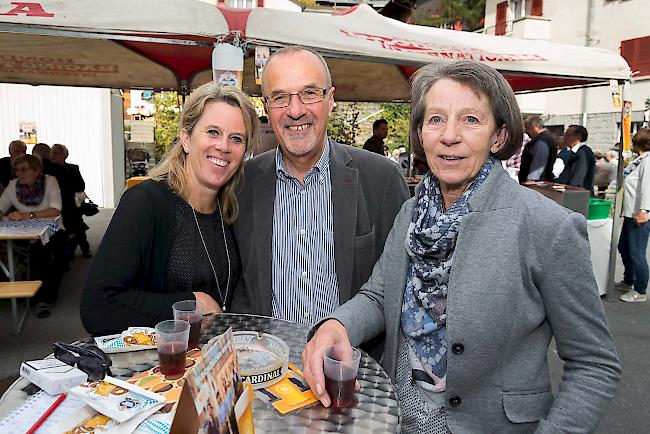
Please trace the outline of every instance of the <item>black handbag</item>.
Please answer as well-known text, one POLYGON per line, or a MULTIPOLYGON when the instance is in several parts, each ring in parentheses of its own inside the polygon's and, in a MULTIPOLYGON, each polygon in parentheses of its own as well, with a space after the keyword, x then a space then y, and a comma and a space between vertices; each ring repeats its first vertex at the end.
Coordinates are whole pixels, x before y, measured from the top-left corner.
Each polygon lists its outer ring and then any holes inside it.
POLYGON ((95 215, 99 212, 98 205, 93 202, 89 199, 87 199, 83 202, 82 202, 78 208, 82 215, 90 217, 95 215))

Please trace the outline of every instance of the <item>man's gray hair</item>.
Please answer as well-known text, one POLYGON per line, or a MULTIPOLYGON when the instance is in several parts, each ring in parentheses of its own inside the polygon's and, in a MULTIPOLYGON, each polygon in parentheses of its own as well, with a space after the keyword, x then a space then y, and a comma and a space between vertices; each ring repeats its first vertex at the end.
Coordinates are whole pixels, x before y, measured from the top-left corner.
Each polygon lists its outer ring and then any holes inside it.
POLYGON ((416 156, 426 159, 420 136, 426 109, 426 95, 436 81, 443 79, 449 79, 469 87, 478 95, 486 97, 495 120, 497 131, 502 128, 506 129, 508 135, 506 143, 500 150, 492 155, 499 160, 509 159, 521 146, 523 139, 523 124, 520 110, 513 91, 510 85, 498 71, 484 64, 470 60, 460 60, 432 63, 421 67, 414 75, 411 80, 411 111, 410 134, 411 143, 416 156))
POLYGON ((332 81, 331 76, 328 65, 322 55, 312 49, 300 46, 287 46, 276 51, 270 56, 264 68, 262 75, 262 93, 264 96, 264 79, 267 67, 272 60, 276 57, 284 55, 289 54, 300 52, 307 52, 312 54, 317 57, 321 64, 322 65, 326 80, 326 87, 329 89, 332 85, 332 81))
POLYGON ((545 127, 544 121, 542 117, 538 115, 529 115, 531 116, 526 117, 524 121, 524 125, 529 126, 540 129, 544 129, 545 127))

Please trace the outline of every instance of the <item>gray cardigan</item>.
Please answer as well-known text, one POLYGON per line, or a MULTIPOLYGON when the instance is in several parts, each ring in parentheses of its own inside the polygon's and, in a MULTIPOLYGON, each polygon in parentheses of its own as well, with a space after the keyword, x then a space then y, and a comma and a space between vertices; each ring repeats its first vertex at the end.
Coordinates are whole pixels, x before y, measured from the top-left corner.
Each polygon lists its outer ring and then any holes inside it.
MULTIPOLYGON (((585 219, 529 189, 519 186, 498 164, 469 202, 470 212, 462 219, 452 264, 447 307, 448 370, 445 396, 449 427, 454 433, 592 432, 613 395, 620 377, 620 365, 608 327, 591 266, 585 219), (547 363, 547 352, 551 338, 555 338, 559 356, 565 361, 563 381, 556 397, 552 395, 547 363)), ((415 202, 413 198, 404 204, 387 239, 384 251, 369 280, 354 298, 338 308, 332 316, 346 327, 351 343, 356 346, 385 330, 387 337, 382 365, 394 381, 399 340, 401 308, 409 260, 403 245, 415 202)))

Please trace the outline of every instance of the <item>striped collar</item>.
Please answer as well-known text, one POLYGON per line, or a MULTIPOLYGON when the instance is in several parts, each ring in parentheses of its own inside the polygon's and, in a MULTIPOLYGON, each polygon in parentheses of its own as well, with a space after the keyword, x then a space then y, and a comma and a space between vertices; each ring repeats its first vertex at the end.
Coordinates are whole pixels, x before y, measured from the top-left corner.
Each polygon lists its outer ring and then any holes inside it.
MULTIPOLYGON (((305 177, 305 180, 309 178, 314 174, 318 173, 322 175, 326 173, 329 167, 330 159, 330 146, 329 141, 326 137, 322 155, 316 163, 310 170, 305 177)), ((280 146, 277 146, 275 154, 275 160, 276 172, 279 178, 288 179, 295 178, 286 168, 282 154, 280 150, 280 146)))

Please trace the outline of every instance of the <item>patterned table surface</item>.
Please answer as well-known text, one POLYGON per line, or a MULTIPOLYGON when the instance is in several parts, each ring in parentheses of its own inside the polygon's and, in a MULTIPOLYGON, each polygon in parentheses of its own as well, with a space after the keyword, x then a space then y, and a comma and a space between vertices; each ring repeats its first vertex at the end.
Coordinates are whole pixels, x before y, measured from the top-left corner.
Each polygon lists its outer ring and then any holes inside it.
POLYGON ((16 221, 0 221, 0 239, 40 239, 43 245, 48 243, 51 236, 59 230, 61 218, 55 219, 40 219, 16 221))
MULTIPOLYGON (((327 409, 319 404, 292 414, 282 416, 259 400, 255 399, 253 408, 256 434, 273 433, 388 433, 393 434, 400 431, 401 413, 394 388, 386 373, 374 359, 362 352, 358 377, 361 389, 355 394, 358 402, 355 407, 344 409, 327 409)), ((235 331, 249 330, 268 333, 282 338, 287 344, 290 350, 290 361, 297 365, 302 366, 300 355, 306 343, 309 328, 300 324, 266 317, 234 314, 207 315, 203 320, 201 344, 231 328, 235 331)), ((158 364, 156 351, 146 350, 136 352, 111 354, 113 375, 118 378, 126 379, 138 372, 145 371, 158 364)), ((5 410, 10 403, 26 399, 25 393, 20 390, 27 382, 20 378, 7 392, 0 402, 0 409, 5 410)))

